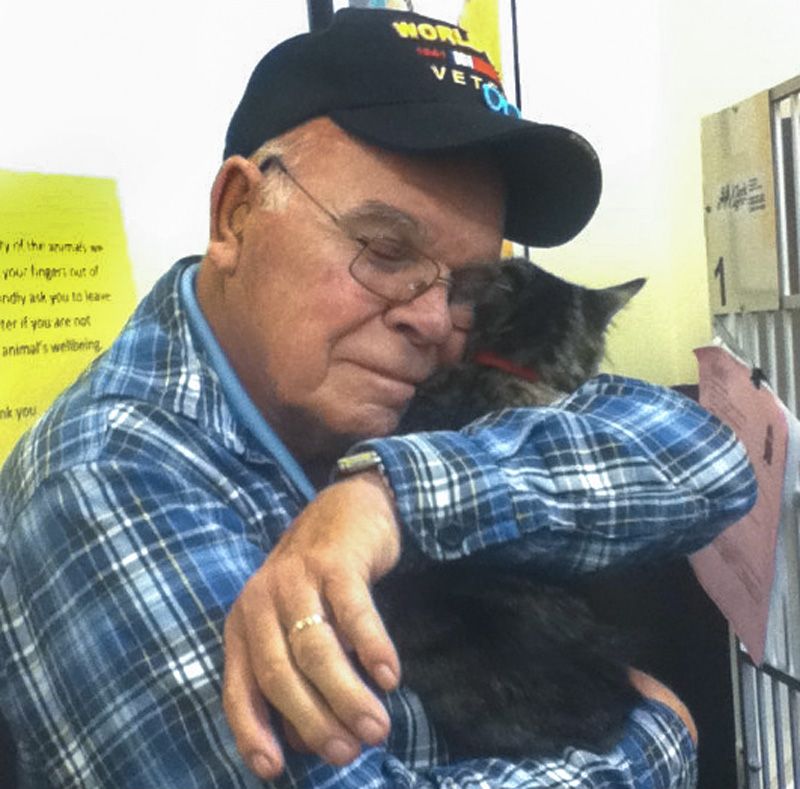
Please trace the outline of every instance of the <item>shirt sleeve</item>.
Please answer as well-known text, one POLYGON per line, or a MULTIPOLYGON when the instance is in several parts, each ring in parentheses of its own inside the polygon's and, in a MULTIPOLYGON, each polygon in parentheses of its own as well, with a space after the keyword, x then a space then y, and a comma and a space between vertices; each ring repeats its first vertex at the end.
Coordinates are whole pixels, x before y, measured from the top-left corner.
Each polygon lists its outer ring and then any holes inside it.
POLYGON ((673 789, 695 789, 697 782, 696 749, 685 726, 674 711, 662 703, 647 699, 632 712, 624 736, 612 750, 604 755, 568 747, 559 758, 528 760, 513 763, 502 759, 480 759, 413 772, 399 760, 390 757, 384 769, 392 780, 391 786, 401 789, 514 789, 673 789))
POLYGON ((224 481, 179 479, 170 467, 154 462, 135 464, 106 461, 83 464, 49 477, 10 526, 6 557, 0 578, 0 648, 8 684, 1 694, 18 743, 23 786, 162 787, 259 786, 242 764, 221 709, 222 630, 225 614, 246 580, 263 559, 263 552, 247 538, 246 524, 224 495, 224 481))
POLYGON ((529 562, 541 571, 563 576, 594 571, 610 565, 687 554, 707 544, 727 526, 744 516, 756 500, 756 483, 744 449, 727 427, 692 401, 676 392, 627 378, 604 375, 592 380, 555 407, 505 410, 489 416, 458 432, 435 432, 373 440, 362 444, 379 452, 395 494, 407 542, 434 560, 455 559, 483 549, 505 561, 529 562))

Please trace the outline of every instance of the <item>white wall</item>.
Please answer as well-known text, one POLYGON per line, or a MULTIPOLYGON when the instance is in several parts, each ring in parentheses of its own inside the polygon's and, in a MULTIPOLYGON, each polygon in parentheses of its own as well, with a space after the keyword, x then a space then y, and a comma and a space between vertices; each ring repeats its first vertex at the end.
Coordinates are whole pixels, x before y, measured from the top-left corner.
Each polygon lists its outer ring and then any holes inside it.
POLYGON ((175 258, 205 251, 209 190, 221 159, 226 125, 255 62, 280 40, 307 29, 306 3, 301 0, 140 0, 134 3, 104 0, 3 0, 0 11, 3 42, 0 46, 0 168, 111 177, 117 178, 138 295, 142 296, 175 258))
POLYGON ((645 274, 649 283, 619 320, 619 330, 610 343, 611 368, 666 383, 695 381, 697 373, 690 349, 710 340, 702 204, 700 118, 800 73, 800 4, 795 0, 611 0, 602 4, 589 0, 561 0, 557 3, 518 1, 519 24, 526 42, 523 60, 523 106, 526 116, 559 122, 582 132, 598 149, 604 169, 604 193, 595 219, 574 242, 558 250, 540 251, 533 256, 555 272, 593 284, 606 284, 645 274))
MULTIPOLYGON (((600 151, 606 184, 600 208, 589 228, 564 249, 538 252, 535 257, 553 270, 595 285, 645 274, 650 283, 622 318, 609 350, 616 369, 667 383, 694 380, 690 348, 709 339, 700 177, 700 117, 799 73, 800 7, 796 0, 535 0, 517 0, 522 38, 523 107, 527 116, 565 124, 583 132, 600 151)), ((176 257, 204 249, 209 188, 220 160, 225 127, 252 67, 269 46, 307 27, 305 0, 142 0, 136 4, 94 0, 4 0, 0 14, 3 43, 0 47, 0 168, 109 176, 118 180, 138 291, 140 296, 176 257)))

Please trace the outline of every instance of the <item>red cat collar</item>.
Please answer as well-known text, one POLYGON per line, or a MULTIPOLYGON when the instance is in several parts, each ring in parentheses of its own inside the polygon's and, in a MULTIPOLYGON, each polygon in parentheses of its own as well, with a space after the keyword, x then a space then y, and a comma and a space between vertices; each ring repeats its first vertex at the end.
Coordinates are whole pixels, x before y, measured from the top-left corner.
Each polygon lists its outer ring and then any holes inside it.
POLYGON ((519 378, 533 383, 538 382, 540 377, 536 370, 518 365, 497 355, 490 351, 478 351, 473 358, 473 361, 478 364, 487 367, 498 369, 519 378))

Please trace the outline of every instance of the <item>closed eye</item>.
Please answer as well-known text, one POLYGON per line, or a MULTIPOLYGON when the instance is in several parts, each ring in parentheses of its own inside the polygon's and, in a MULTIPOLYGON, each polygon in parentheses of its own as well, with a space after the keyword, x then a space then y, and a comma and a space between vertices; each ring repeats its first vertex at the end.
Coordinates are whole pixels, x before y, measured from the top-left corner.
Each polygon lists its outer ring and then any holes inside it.
POLYGON ((390 238, 382 237, 376 237, 370 238, 360 237, 356 239, 364 248, 362 254, 367 257, 372 265, 385 270, 395 270, 405 268, 414 264, 415 256, 409 249, 407 245, 390 238))

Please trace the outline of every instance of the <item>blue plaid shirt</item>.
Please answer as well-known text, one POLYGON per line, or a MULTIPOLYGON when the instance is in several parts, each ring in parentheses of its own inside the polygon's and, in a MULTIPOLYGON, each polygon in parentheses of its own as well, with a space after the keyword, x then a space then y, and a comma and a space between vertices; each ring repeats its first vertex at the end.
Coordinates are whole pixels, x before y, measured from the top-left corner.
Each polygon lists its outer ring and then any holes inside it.
MULTIPOLYGON (((274 443, 265 442, 232 403, 214 356, 189 316, 179 281, 189 261, 181 261, 153 288, 112 348, 85 373, 20 442, 0 473, 0 706, 17 742, 23 786, 167 788, 261 786, 239 757, 220 705, 223 619, 243 585, 306 502, 303 483, 274 443)), ((486 548, 497 561, 525 561, 550 573, 576 574, 615 562, 692 552, 746 512, 755 499, 754 481, 744 454, 728 430, 694 404, 670 392, 628 379, 604 376, 586 385, 557 409, 515 410, 496 415, 463 432, 387 438, 367 442, 381 453, 397 497, 408 551, 443 560, 486 548)), ((311 756, 287 752, 287 768, 274 787, 691 787, 695 772, 694 748, 677 715, 659 703, 645 700, 630 718, 624 739, 606 755, 568 748, 559 759, 514 764, 496 759, 450 764, 414 693, 404 689, 385 698, 394 725, 385 748, 369 748, 347 768, 334 768, 311 756)))

